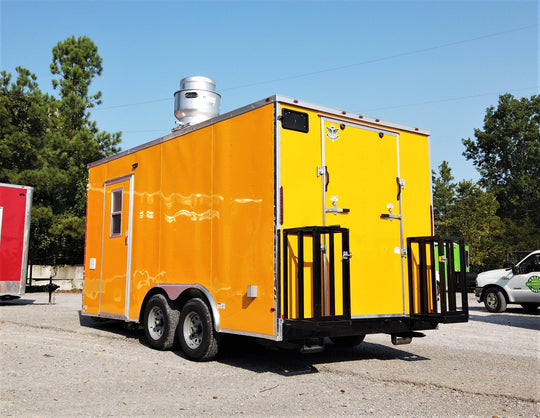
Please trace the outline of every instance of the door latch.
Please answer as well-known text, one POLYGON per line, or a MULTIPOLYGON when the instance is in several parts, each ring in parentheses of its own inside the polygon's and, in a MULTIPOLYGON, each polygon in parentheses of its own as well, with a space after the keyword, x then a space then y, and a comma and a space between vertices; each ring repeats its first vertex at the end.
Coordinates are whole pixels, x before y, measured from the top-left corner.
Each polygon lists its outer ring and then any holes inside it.
POLYGON ((342 208, 338 208, 337 205, 338 197, 336 196, 331 196, 332 204, 332 208, 325 208, 325 213, 334 213, 335 216, 336 214, 341 213, 346 214, 350 212, 350 209, 342 208))
POLYGON ((351 259, 352 257, 352 253, 347 251, 343 251, 342 257, 342 261, 346 261, 351 259))
POLYGON ((388 214, 383 213, 383 214, 380 215, 380 219, 388 219, 391 221, 395 219, 401 220, 403 216, 399 215, 394 215, 393 212, 393 203, 392 205, 391 203, 387 205, 388 213, 388 214))

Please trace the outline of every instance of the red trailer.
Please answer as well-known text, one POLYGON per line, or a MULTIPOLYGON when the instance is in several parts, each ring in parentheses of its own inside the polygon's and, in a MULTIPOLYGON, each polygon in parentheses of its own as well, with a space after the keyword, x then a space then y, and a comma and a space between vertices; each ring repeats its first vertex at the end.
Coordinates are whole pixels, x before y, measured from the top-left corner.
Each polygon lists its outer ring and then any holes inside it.
POLYGON ((30 219, 32 200, 32 187, 0 183, 0 300, 15 299, 25 293, 30 226, 30 219))

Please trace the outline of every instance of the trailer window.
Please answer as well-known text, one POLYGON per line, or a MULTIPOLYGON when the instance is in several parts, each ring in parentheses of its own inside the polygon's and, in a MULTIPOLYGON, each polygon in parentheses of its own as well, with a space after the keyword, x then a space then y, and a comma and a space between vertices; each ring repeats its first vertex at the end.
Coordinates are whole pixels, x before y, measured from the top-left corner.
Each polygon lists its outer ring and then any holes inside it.
POLYGON ((123 189, 117 189, 112 191, 111 196, 111 210, 110 233, 110 237, 116 237, 121 236, 122 218, 122 203, 123 189))

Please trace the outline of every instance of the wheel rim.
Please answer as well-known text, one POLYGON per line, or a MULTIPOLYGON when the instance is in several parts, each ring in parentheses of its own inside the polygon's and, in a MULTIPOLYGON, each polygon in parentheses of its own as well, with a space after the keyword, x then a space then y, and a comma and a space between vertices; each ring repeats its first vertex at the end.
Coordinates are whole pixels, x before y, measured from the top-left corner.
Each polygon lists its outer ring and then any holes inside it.
POLYGON ((147 325, 149 333, 152 339, 157 340, 161 338, 163 334, 164 328, 164 318, 163 311, 159 307, 155 306, 150 310, 148 317, 148 323, 147 325))
POLYGON ((195 312, 190 312, 186 317, 184 321, 183 328, 183 332, 184 340, 190 349, 197 349, 201 345, 203 337, 203 324, 201 320, 199 315, 195 312))
POLYGON ((486 296, 486 304, 492 309, 496 309, 498 305, 498 300, 495 294, 490 292, 486 296))

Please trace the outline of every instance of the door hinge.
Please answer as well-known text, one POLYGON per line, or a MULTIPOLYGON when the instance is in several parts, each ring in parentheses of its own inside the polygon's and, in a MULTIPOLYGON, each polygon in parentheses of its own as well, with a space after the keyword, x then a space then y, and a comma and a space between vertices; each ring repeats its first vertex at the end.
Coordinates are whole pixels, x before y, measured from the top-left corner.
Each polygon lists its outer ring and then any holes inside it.
POLYGON ((350 260, 352 257, 352 253, 347 251, 343 251, 342 257, 342 261, 350 260))

